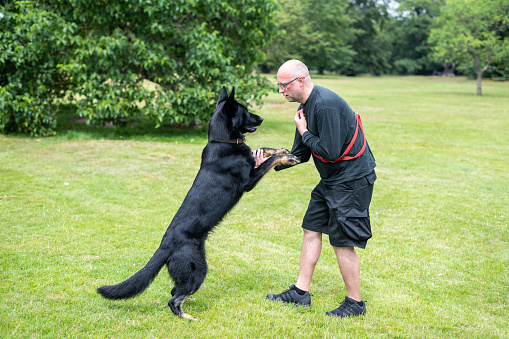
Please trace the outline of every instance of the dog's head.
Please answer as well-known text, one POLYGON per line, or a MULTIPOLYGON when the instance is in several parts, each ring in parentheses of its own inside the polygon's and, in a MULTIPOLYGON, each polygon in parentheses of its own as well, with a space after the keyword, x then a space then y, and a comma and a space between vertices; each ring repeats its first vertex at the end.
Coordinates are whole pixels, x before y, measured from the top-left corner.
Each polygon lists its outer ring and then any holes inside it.
POLYGON ((220 138, 228 138, 232 139, 239 138, 243 138, 243 133, 250 133, 255 132, 258 126, 260 126, 263 121, 261 117, 248 111, 247 108, 235 100, 235 89, 233 88, 229 96, 225 86, 223 88, 216 107, 216 111, 209 123, 209 137, 220 138))

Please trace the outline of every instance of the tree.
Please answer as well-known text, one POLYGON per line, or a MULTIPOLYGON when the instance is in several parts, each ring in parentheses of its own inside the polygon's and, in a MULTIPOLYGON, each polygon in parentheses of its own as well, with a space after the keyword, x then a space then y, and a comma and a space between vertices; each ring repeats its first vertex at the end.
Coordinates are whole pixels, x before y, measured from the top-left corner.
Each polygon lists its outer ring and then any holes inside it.
POLYGON ((392 29, 392 61, 395 71, 400 74, 421 74, 419 75, 431 74, 440 65, 432 61, 431 54, 431 47, 427 41, 431 28, 433 22, 440 12, 445 3, 445 0, 399 0, 395 19, 392 29))
POLYGON ((389 22, 389 17, 387 11, 387 5, 385 1, 367 0, 351 0, 347 12, 348 16, 353 19, 354 37, 352 41, 352 48, 355 53, 355 57, 351 59, 351 62, 344 67, 341 71, 346 74, 352 76, 364 73, 371 73, 377 75, 387 72, 390 68, 389 63, 391 52, 391 45, 387 31, 387 26, 389 22))
MULTIPOLYGON (((207 121, 212 113, 220 88, 224 85, 236 87, 239 100, 259 102, 267 92, 269 84, 267 80, 254 72, 256 65, 264 59, 263 48, 275 34, 274 15, 275 1, 255 0, 167 0, 163 1, 141 0, 76 0, 70 1, 48 0, 11 2, 0 9, 5 18, 0 23, 7 33, 0 35, 0 49, 12 53, 6 58, 0 59, 0 67, 7 75, 0 84, 0 105, 11 108, 9 113, 0 112, 2 124, 0 130, 10 131, 18 123, 12 113, 15 109, 14 98, 30 91, 28 84, 41 81, 51 87, 37 87, 46 94, 44 103, 54 103, 58 97, 69 93, 78 106, 77 113, 91 123, 120 122, 136 116, 149 117, 158 127, 162 124, 184 124, 207 121), (56 22, 52 27, 38 27, 39 35, 33 35, 30 20, 38 22, 30 8, 35 9, 56 22), (23 60, 23 49, 30 46, 34 54, 41 57, 29 64, 23 60), (42 70, 37 64, 39 59, 48 61, 42 70), (16 81, 25 82, 27 89, 16 87, 16 81), (26 31, 26 38, 16 40, 20 33, 26 31), (31 72, 21 80, 20 75, 26 70, 31 72), (56 90, 55 80, 62 85, 56 90), (14 66, 10 60, 17 60, 14 66), (43 46, 40 50, 33 46, 43 46)), ((46 111, 39 105, 32 105, 33 110, 42 114, 46 111)), ((47 129, 39 133, 48 134, 47 129)))
POLYGON ((308 67, 317 69, 321 75, 326 70, 338 70, 344 65, 348 64, 355 54, 351 47, 354 36, 352 26, 352 19, 347 15, 346 10, 348 6, 348 1, 328 0, 308 0, 304 18, 297 18, 297 24, 303 19, 306 20, 309 26, 309 31, 313 33, 308 43, 299 41, 294 42, 302 47, 303 60, 308 67))
POLYGON ((68 35, 61 32, 72 32, 75 27, 71 24, 67 24, 61 17, 30 1, 9 2, 4 6, 0 6, 0 131, 13 132, 20 132, 35 136, 52 134, 56 124, 55 114, 51 108, 51 103, 64 95, 67 88, 68 82, 64 74, 58 71, 57 65, 64 63, 66 58, 65 51, 70 43, 68 35))
POLYGON ((431 30, 429 42, 434 45, 433 50, 436 60, 451 62, 457 61, 474 68, 477 75, 477 95, 482 95, 482 75, 493 62, 500 62, 509 58, 509 41, 499 32, 506 31, 509 24, 509 3, 505 0, 448 0, 446 6, 442 11, 436 23, 436 27, 431 30))
POLYGON ((351 43, 354 37, 351 25, 352 21, 346 13, 346 9, 348 5, 348 0, 306 0, 300 1, 282 0, 277 14, 278 34, 266 50, 267 56, 267 70, 277 67, 287 60, 293 58, 302 60, 309 68, 317 69, 321 74, 326 70, 336 70, 349 63, 355 54, 351 48, 351 43))
POLYGON ((290 59, 303 59, 302 53, 305 45, 308 45, 308 41, 312 33, 309 28, 307 21, 300 17, 302 13, 305 13, 304 1, 279 0, 276 17, 277 29, 277 34, 270 44, 265 48, 266 58, 265 62, 261 65, 263 70, 268 73, 278 68, 281 64, 290 59))

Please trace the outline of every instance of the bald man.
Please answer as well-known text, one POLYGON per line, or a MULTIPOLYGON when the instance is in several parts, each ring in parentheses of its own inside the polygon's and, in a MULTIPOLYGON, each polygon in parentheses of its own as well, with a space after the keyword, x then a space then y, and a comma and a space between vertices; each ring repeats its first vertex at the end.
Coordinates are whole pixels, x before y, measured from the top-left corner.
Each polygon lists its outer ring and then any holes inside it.
MULTIPOLYGON (((313 84, 307 66, 298 60, 289 60, 282 65, 277 74, 279 93, 283 94, 288 102, 296 102, 300 104, 294 118, 296 132, 291 153, 298 157, 302 163, 306 162, 312 157, 321 179, 312 192, 310 202, 302 223, 303 237, 297 281, 281 294, 267 294, 267 299, 311 307, 310 283, 314 270, 321 253, 322 241, 322 234, 327 234, 335 253, 346 290, 346 297, 336 309, 325 313, 330 316, 344 317, 366 314, 366 304, 361 298, 359 262, 355 247, 365 248, 368 240, 372 237, 369 215, 369 207, 376 178, 374 157, 366 141, 360 119, 352 110, 345 100, 331 90, 313 84)), ((263 152, 257 150, 253 152, 257 166, 264 162, 263 152)), ((292 166, 278 166, 275 170, 282 170, 292 166)))

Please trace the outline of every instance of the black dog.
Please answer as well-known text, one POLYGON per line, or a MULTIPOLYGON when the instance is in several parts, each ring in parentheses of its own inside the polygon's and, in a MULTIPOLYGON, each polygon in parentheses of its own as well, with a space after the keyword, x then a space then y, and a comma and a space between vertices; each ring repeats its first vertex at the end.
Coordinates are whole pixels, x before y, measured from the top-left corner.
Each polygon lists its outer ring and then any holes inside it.
POLYGON ((264 157, 271 157, 256 168, 251 149, 246 145, 243 133, 254 132, 263 121, 261 117, 251 113, 234 99, 234 88, 229 96, 224 86, 215 111, 209 123, 208 142, 202 153, 202 159, 200 169, 191 188, 164 235, 159 247, 147 264, 138 272, 123 282, 113 286, 103 286, 97 289, 103 297, 114 300, 134 297, 142 293, 151 283, 165 264, 175 285, 171 292, 172 297, 168 304, 174 314, 186 319, 193 320, 199 319, 184 312, 182 306, 189 296, 195 293, 203 283, 207 272, 207 265, 204 246, 207 236, 240 199, 244 192, 252 190, 262 177, 276 165, 296 165, 300 161, 285 149, 276 149, 264 148, 264 157))

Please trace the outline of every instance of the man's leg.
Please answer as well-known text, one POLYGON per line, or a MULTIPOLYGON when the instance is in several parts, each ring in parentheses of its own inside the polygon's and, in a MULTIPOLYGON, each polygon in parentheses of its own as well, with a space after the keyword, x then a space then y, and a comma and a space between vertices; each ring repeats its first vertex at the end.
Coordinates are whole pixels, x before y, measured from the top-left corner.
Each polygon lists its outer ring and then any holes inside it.
POLYGON ((297 282, 295 285, 291 285, 289 289, 279 294, 271 294, 267 295, 267 299, 275 301, 279 301, 287 303, 293 303, 307 307, 311 307, 311 294, 307 291, 309 291, 310 282, 317 262, 320 256, 322 241, 322 233, 303 229, 304 234, 301 252, 299 272, 297 282))
POLYGON ((339 266, 347 291, 347 295, 339 307, 331 311, 326 312, 327 315, 335 317, 346 317, 364 315, 366 314, 366 303, 361 300, 359 270, 359 264, 358 257, 355 251, 354 247, 333 247, 338 261, 339 266))
POLYGON ((348 297, 356 301, 360 302, 361 300, 360 284, 359 263, 358 257, 354 247, 337 247, 333 246, 341 273, 342 277, 344 281, 348 297))
POLYGON ((314 270, 321 253, 322 241, 322 229, 326 229, 327 224, 329 220, 329 208, 323 196, 323 185, 318 184, 312 192, 310 201, 302 223, 303 233, 303 239, 300 258, 299 272, 296 284, 292 284, 289 289, 279 294, 268 294, 266 299, 301 305, 307 307, 311 307, 311 295, 308 291, 314 270), (309 228, 314 230, 313 232, 309 228))
POLYGON ((309 291, 310 284, 313 273, 321 253, 322 243, 322 233, 311 231, 303 228, 304 233, 302 246, 300 260, 299 272, 297 281, 295 285, 298 288, 304 291, 309 291))

